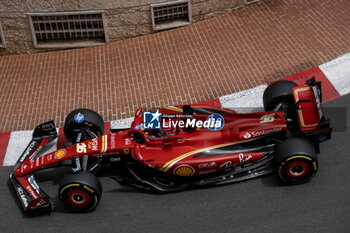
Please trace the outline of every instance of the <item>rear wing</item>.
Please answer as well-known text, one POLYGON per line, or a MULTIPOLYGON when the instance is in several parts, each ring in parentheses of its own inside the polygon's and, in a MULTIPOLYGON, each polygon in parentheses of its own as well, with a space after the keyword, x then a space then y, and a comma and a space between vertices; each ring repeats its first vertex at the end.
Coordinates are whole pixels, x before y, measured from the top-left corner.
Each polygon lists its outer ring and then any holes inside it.
POLYGON ((49 211, 53 210, 54 206, 52 201, 48 195, 39 187, 35 180, 34 176, 31 174, 21 177, 17 177, 14 175, 16 171, 21 169, 21 164, 28 159, 33 160, 38 157, 45 153, 44 147, 50 147, 54 144, 54 140, 58 137, 56 128, 54 122, 50 121, 42 124, 36 127, 33 133, 32 139, 25 150, 19 158, 15 165, 13 173, 10 176, 10 180, 16 192, 20 202, 25 212, 30 212, 38 210, 44 210, 49 211))
POLYGON ((298 104, 297 113, 297 117, 299 122, 300 130, 304 133, 310 135, 317 136, 317 141, 321 142, 330 139, 332 129, 330 126, 329 120, 325 118, 324 113, 322 106, 322 93, 321 82, 317 82, 314 77, 306 81, 306 84, 294 87, 293 88, 294 100, 297 106, 298 104))

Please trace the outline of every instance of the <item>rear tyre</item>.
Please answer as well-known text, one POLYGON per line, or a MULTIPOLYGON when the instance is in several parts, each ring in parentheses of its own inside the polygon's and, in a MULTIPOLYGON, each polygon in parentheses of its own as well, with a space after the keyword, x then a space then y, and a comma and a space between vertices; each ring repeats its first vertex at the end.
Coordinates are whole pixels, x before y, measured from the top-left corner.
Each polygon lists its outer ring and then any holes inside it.
POLYGON ((298 138, 290 138, 278 145, 276 149, 273 162, 279 177, 284 183, 289 184, 300 184, 305 183, 309 181, 314 177, 316 173, 318 168, 318 164, 316 151, 313 145, 308 141, 304 139, 298 138))
POLYGON ((102 192, 102 185, 97 177, 90 173, 81 171, 76 173, 70 172, 66 173, 61 182, 59 188, 58 192, 59 198, 70 211, 75 212, 88 212, 94 210, 98 204, 101 198, 102 192))
POLYGON ((265 90, 263 95, 263 99, 264 107, 265 111, 271 111, 280 103, 284 104, 285 106, 290 107, 294 102, 293 97, 293 93, 292 88, 298 85, 293 82, 285 80, 281 80, 274 83, 268 86, 265 90))
MULTIPOLYGON (((64 131, 65 137, 69 140, 73 142, 73 144, 77 142, 77 137, 79 133, 80 133, 82 128, 86 128, 90 131, 97 136, 99 136, 103 135, 104 131, 104 122, 102 117, 96 112, 92 110, 86 109, 77 109, 71 112, 70 112, 66 118, 64 126, 64 131)), ((83 135, 86 137, 79 141, 81 141, 91 139, 91 136, 87 135, 83 135)))

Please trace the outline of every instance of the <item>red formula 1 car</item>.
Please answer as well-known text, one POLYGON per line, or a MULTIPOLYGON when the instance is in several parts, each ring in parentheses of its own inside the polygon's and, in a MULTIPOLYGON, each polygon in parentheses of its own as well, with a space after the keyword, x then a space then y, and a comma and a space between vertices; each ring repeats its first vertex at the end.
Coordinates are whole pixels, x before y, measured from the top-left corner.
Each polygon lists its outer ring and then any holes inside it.
POLYGON ((64 131, 67 141, 65 147, 53 152, 47 152, 56 144, 57 134, 53 121, 39 125, 34 131, 32 140, 19 159, 10 178, 25 212, 40 210, 52 210, 54 205, 51 199, 38 185, 33 175, 36 171, 57 166, 69 166, 59 186, 58 197, 68 209, 77 212, 85 212, 93 210, 99 203, 102 192, 102 186, 95 174, 100 168, 111 169, 111 177, 121 184, 133 186, 147 191, 164 192, 179 191, 193 187, 223 184, 240 181, 267 174, 276 171, 282 182, 289 184, 298 184, 310 181, 318 169, 317 156, 319 152, 319 143, 328 140, 331 135, 330 122, 325 119, 321 105, 321 84, 313 78, 301 86, 289 81, 279 81, 272 84, 265 90, 263 98, 265 112, 245 113, 237 113, 233 110, 209 106, 189 105, 170 107, 153 112, 143 112, 138 108, 130 128, 116 131, 103 136, 104 124, 100 115, 93 111, 85 109, 78 109, 69 114, 65 122, 64 131))

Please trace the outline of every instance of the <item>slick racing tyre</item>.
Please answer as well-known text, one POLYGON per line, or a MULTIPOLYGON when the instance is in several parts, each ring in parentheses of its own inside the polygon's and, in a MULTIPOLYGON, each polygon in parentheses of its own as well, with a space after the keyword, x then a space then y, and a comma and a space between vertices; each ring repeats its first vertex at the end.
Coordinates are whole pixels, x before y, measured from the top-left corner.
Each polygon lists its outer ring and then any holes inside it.
POLYGON ((300 184, 305 183, 309 181, 313 178, 317 171, 318 167, 317 156, 316 151, 313 145, 308 141, 304 139, 298 138, 290 138, 278 145, 276 149, 273 162, 279 177, 284 183, 289 184, 300 184))
POLYGON ((88 212, 94 210, 98 204, 100 200, 102 193, 102 186, 98 178, 92 174, 87 172, 82 172, 82 171, 74 173, 69 171, 65 175, 62 180, 60 184, 58 192, 59 198, 70 211, 75 212, 88 212))
POLYGON ((280 102, 288 107, 290 107, 293 103, 293 94, 292 87, 296 86, 298 85, 293 82, 285 80, 281 80, 274 83, 268 86, 265 90, 263 96, 263 102, 265 111, 272 111, 280 102))
MULTIPOLYGON (((77 142, 77 138, 79 133, 80 133, 82 128, 86 128, 91 131, 91 132, 97 136, 99 136, 103 135, 104 131, 104 123, 103 119, 97 112, 87 109, 77 109, 71 112, 70 112, 66 118, 64 126, 64 131, 65 137, 73 143, 73 144, 77 142)), ((93 138, 90 136, 85 134, 83 140, 78 140, 80 141, 87 140, 93 138)))

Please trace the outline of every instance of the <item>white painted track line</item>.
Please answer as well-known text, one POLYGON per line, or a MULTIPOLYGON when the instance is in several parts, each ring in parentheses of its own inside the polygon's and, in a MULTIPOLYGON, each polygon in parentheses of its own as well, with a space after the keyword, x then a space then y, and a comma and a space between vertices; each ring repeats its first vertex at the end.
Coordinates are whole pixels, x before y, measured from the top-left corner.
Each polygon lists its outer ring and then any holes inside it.
POLYGON ((224 108, 228 108, 236 110, 238 112, 243 113, 261 111, 263 110, 263 93, 267 86, 266 84, 253 88, 235 93, 229 95, 223 96, 219 98, 220 102, 224 108))
POLYGON ((32 138, 33 130, 29 130, 31 131, 16 131, 12 132, 10 138, 6 152, 5 158, 4 161, 3 166, 13 166, 17 161, 20 156, 26 148, 32 138))
MULTIPOLYGON (((28 130, 30 131, 16 131, 12 132, 10 137, 5 156, 3 166, 14 166, 18 159, 22 154, 28 145, 32 138, 33 130, 28 130)), ((54 141, 54 146, 53 146, 45 153, 49 153, 57 150, 57 139, 55 143, 54 141)))
POLYGON ((135 117, 128 117, 130 118, 121 119, 113 121, 111 121, 111 129, 123 129, 130 128, 130 126, 134 118, 135 117))
POLYGON ((324 64, 320 65, 319 67, 325 75, 333 85, 341 96, 350 93, 350 53, 348 53, 333 60, 324 64))

